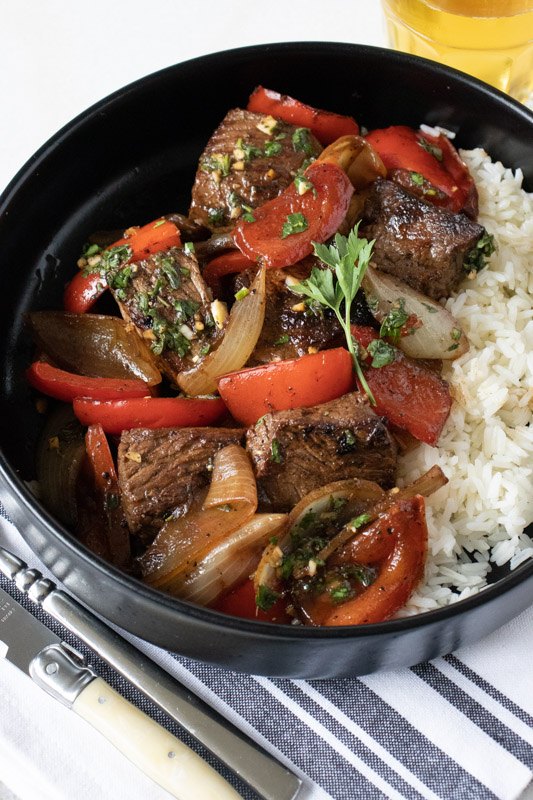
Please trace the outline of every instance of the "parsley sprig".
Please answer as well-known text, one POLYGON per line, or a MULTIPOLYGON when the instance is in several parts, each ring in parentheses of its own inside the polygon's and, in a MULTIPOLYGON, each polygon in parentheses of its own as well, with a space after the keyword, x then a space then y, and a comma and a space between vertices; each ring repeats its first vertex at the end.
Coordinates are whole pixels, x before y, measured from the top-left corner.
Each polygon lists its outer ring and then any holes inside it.
POLYGON ((329 246, 313 242, 314 253, 328 269, 313 268, 310 277, 301 283, 291 286, 292 291, 307 297, 312 301, 330 309, 334 312, 345 334, 348 349, 352 356, 357 376, 372 405, 377 404, 367 383, 358 359, 358 346, 351 333, 351 306, 359 288, 371 258, 374 242, 358 236, 359 222, 347 237, 337 233, 333 244, 329 246), (340 309, 344 303, 344 315, 340 309))

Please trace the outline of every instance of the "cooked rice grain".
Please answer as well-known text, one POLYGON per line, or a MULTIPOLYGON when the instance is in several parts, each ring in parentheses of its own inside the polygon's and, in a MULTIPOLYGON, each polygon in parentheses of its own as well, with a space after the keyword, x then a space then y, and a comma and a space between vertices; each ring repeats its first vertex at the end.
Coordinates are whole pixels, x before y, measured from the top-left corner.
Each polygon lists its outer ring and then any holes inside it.
POLYGON ((533 542, 523 529, 533 521, 533 207, 533 196, 521 189, 522 175, 491 161, 483 149, 461 152, 476 181, 480 203, 480 221, 495 238, 497 249, 489 264, 473 281, 466 278, 458 292, 445 305, 458 320, 470 340, 470 351, 444 368, 444 377, 449 381, 454 403, 437 449, 423 444, 401 460, 399 483, 406 484, 434 464, 439 464, 450 481, 426 502, 430 541, 426 579, 399 615, 408 615, 444 606, 473 595, 485 586, 492 566, 509 563, 512 569, 533 555, 533 542))

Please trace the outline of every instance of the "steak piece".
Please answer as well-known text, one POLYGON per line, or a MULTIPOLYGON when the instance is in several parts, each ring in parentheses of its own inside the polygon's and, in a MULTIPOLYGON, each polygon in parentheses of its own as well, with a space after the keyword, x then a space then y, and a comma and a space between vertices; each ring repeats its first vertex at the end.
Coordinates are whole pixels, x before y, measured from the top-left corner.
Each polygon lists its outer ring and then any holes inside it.
POLYGON ((106 273, 107 281, 118 303, 123 317, 133 323, 138 334, 148 341, 154 354, 157 367, 174 383, 179 372, 192 367, 202 350, 213 344, 217 333, 215 329, 210 306, 211 298, 210 293, 201 275, 195 255, 174 247, 137 262, 124 264, 106 273))
POLYGON ((246 446, 252 458, 258 482, 260 501, 268 510, 289 511, 304 496, 312 490, 334 481, 355 477, 375 481, 387 489, 394 484, 397 456, 396 445, 384 422, 372 411, 363 397, 357 393, 351 393, 331 402, 314 407, 269 413, 246 432, 246 446))
POLYGON ((150 429, 133 429, 122 433, 118 450, 118 476, 122 503, 130 531, 138 534, 147 542, 151 541, 167 517, 173 513, 177 516, 184 514, 190 507, 195 495, 209 484, 213 457, 218 450, 230 444, 238 444, 242 442, 244 431, 240 429, 199 427, 193 428, 150 429))
POLYGON ((379 269, 395 276, 424 294, 436 300, 450 295, 465 276, 463 265, 465 258, 485 232, 483 227, 470 220, 463 214, 456 214, 437 207, 411 194, 394 182, 379 178, 375 182, 365 204, 359 234, 375 241, 372 260, 379 269))
POLYGON ((305 160, 321 153, 321 145, 308 131, 264 115, 240 109, 232 109, 212 135, 200 159, 192 194, 192 200, 189 215, 193 220, 217 229, 232 227, 247 208, 254 208, 279 195, 291 182, 305 160))
MULTIPOLYGON (((310 257, 286 270, 269 269, 266 273, 266 300, 264 324, 259 339, 246 366, 252 366, 279 360, 291 359, 332 346, 342 334, 341 328, 333 313, 326 309, 313 309, 303 303, 305 298, 291 291, 286 281, 303 280, 309 276, 312 267, 318 263, 314 257, 310 257)), ((233 286, 235 292, 244 286, 249 287, 255 275, 255 270, 248 270, 238 275, 233 286)))

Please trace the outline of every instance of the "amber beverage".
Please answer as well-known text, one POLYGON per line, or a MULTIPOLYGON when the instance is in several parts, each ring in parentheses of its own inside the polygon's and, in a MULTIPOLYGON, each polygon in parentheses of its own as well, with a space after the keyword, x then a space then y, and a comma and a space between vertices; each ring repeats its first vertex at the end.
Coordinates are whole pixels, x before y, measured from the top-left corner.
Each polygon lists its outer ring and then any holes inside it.
POLYGON ((524 102, 533 91, 533 0, 382 0, 390 43, 395 49, 426 57, 476 76, 524 102))

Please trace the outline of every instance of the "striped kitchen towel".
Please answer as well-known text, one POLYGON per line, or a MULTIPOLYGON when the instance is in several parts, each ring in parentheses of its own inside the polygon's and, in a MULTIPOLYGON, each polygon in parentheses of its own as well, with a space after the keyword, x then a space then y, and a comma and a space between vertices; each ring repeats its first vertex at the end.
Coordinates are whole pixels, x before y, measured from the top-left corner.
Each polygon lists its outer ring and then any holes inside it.
MULTIPOLYGON (((533 608, 482 641, 446 657, 414 667, 350 679, 312 681, 264 678, 238 674, 170 654, 128 636, 132 642, 304 778, 301 800, 377 800, 383 798, 443 800, 516 800, 530 783, 533 770, 533 685, 531 663, 533 648, 533 608)), ((0 779, 23 800, 38 796, 46 800, 161 800, 169 796, 149 781, 76 716, 52 700, 8 663, 0 663, 0 779)), ((54 631, 88 655, 89 662, 113 686, 188 743, 232 781, 245 800, 256 800, 256 795, 232 777, 187 735, 180 732, 162 713, 39 609, 31 608, 54 631)), ((12 524, 0 519, 0 542, 37 568, 42 569, 12 524)), ((14 586, 2 578, 0 586, 21 600, 14 586)))

